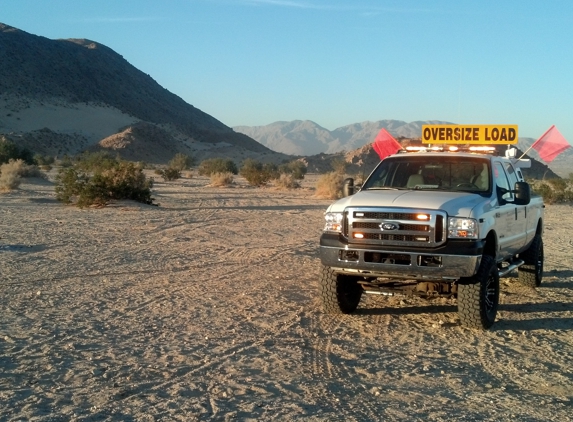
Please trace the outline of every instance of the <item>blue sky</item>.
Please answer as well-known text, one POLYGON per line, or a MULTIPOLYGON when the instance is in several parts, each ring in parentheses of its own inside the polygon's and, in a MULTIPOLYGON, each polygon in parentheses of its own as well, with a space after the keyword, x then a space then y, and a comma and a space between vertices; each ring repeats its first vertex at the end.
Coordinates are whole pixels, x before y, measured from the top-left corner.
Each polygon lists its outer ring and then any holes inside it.
POLYGON ((538 138, 553 123, 573 145, 573 3, 569 0, 472 1, 370 0, 77 0, 0 0, 0 22, 49 38, 87 38, 112 48, 137 68, 150 75, 161 85, 227 125, 264 125, 281 120, 311 120, 331 130, 351 123, 386 119, 413 120, 441 120, 463 124, 518 124, 520 136, 538 138))

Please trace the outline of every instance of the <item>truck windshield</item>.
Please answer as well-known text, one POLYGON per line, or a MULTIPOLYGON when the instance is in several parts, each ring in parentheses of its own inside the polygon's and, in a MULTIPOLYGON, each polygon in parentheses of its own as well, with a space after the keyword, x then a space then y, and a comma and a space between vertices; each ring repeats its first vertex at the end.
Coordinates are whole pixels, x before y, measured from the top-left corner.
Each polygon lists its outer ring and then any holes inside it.
POLYGON ((381 162, 363 185, 362 190, 375 189, 425 189, 463 191, 482 193, 488 192, 490 188, 491 171, 488 160, 480 157, 440 156, 417 155, 413 154, 388 158, 381 162))

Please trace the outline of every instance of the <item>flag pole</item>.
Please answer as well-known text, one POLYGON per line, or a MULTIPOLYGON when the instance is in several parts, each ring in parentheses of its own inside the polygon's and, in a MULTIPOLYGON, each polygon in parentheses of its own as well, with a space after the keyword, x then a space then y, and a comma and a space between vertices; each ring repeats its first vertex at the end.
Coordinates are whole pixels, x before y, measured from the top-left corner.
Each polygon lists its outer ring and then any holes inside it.
POLYGON ((519 159, 523 158, 527 153, 528 152, 532 149, 537 142, 545 136, 548 132, 552 130, 555 125, 552 125, 548 130, 533 143, 522 155, 519 159))

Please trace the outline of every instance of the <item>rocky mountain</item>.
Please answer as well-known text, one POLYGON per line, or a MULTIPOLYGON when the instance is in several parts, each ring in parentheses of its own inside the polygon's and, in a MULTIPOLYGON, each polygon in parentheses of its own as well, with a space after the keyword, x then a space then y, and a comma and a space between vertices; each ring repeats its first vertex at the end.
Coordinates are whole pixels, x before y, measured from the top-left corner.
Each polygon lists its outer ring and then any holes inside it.
POLYGON ((161 162, 175 151, 193 154, 197 157, 230 153, 277 161, 285 158, 282 154, 278 154, 245 135, 234 131, 215 118, 201 111, 162 87, 149 75, 135 68, 120 55, 104 45, 85 39, 54 40, 34 35, 0 23, 0 134, 40 153, 49 154, 75 154, 88 147, 111 148, 122 154, 126 145, 130 146, 129 156, 138 158, 144 150, 148 161, 161 162), (114 142, 99 142, 111 136, 116 137, 114 142), (118 142, 123 135, 129 138, 129 142, 118 142))
POLYGON ((277 122, 263 126, 236 126, 234 130, 249 136, 273 150, 287 154, 305 156, 323 153, 329 154, 344 151, 349 151, 359 148, 372 142, 380 130, 384 128, 397 138, 415 138, 421 136, 421 129, 423 124, 445 124, 449 122, 433 121, 417 121, 408 123, 397 120, 382 120, 374 122, 369 121, 347 125, 330 131, 311 121, 304 121, 296 120, 289 122, 277 122))

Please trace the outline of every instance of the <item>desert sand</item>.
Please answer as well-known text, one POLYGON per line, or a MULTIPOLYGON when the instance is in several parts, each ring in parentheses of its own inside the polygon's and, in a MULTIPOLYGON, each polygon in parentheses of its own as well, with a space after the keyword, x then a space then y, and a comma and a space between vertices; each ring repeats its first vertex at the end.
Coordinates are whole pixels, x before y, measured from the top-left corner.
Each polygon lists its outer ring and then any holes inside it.
POLYGON ((546 256, 544 284, 536 290, 520 287, 514 278, 503 279, 497 324, 488 332, 472 330, 459 326, 454 299, 428 301, 422 298, 365 296, 356 314, 336 317, 322 313, 317 291, 319 265, 318 242, 323 223, 323 212, 330 201, 314 197, 314 175, 308 175, 302 189, 292 191, 249 187, 240 177, 233 188, 212 188, 207 178, 193 177, 166 183, 157 180, 153 193, 160 207, 122 201, 100 209, 79 209, 56 202, 53 183, 39 179, 26 179, 18 190, 0 196, 0 420, 5 421, 227 421, 370 421, 385 420, 454 421, 573 421, 573 218, 571 205, 547 205, 544 239, 546 256))

